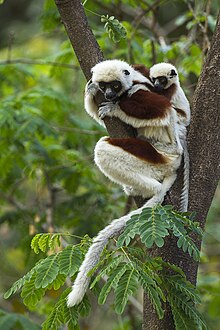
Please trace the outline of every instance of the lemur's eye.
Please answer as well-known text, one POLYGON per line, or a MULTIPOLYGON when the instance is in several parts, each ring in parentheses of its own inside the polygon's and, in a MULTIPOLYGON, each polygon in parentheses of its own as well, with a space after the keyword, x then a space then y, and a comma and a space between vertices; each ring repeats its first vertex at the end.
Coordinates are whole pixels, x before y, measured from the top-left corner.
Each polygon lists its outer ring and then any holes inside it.
POLYGON ((117 81, 113 81, 111 84, 111 87, 117 92, 119 92, 121 90, 122 86, 121 82, 116 80, 117 81))
POLYGON ((125 70, 123 71, 125 75, 130 75, 130 72, 127 70, 125 70))
POLYGON ((173 68, 170 73, 170 76, 176 76, 177 74, 173 68))

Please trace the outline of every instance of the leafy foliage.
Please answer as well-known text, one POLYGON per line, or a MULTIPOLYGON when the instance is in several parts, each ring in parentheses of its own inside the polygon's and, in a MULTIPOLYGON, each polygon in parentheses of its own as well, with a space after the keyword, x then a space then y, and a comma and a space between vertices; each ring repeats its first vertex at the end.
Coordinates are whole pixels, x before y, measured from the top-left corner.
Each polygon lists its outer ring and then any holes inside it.
MULTIPOLYGON (((140 234, 141 239, 147 249, 154 244, 161 246, 161 240, 169 234, 168 230, 175 228, 178 238, 187 233, 186 225, 201 235, 200 227, 190 219, 173 211, 171 206, 158 206, 151 209, 144 209, 140 215, 131 218, 123 234, 119 237, 116 248, 112 251, 104 250, 99 263, 88 275, 95 277, 90 287, 96 294, 96 287, 104 278, 106 282, 98 293, 98 304, 104 304, 112 290, 115 295, 114 308, 117 314, 122 314, 126 307, 130 296, 135 294, 140 284, 149 297, 160 319, 164 316, 163 304, 169 302, 173 313, 176 329, 186 328, 189 324, 189 318, 193 327, 206 329, 205 323, 194 305, 199 303, 200 299, 193 285, 187 281, 183 272, 176 266, 165 262, 159 258, 146 257, 142 248, 128 246, 130 241, 135 235, 140 234), (179 220, 182 227, 178 232, 174 223, 174 218, 179 220), (99 267, 101 271, 97 274, 99 267), (162 227, 165 222, 165 229, 162 227)), ((62 250, 51 254, 44 259, 40 260, 36 266, 24 277, 13 285, 5 295, 5 299, 22 287, 21 296, 25 304, 31 309, 35 308, 47 290, 58 290, 64 283, 67 276, 74 276, 78 269, 91 241, 86 236, 80 244, 66 247, 62 250)), ((48 318, 43 324, 43 329, 58 329, 61 324, 67 324, 69 328, 77 327, 79 315, 85 316, 89 313, 90 305, 87 296, 79 305, 69 308, 66 304, 66 296, 71 291, 67 288, 53 308, 48 318)), ((31 246, 37 254, 40 250, 45 252, 50 246, 54 249, 55 245, 49 242, 55 241, 55 237, 59 237, 56 244, 60 247, 60 234, 38 234, 32 239, 31 246)))
POLYGON ((41 328, 40 326, 36 324, 31 321, 26 317, 20 314, 15 313, 13 314, 6 313, 6 312, 0 309, 0 328, 3 329, 14 329, 25 330, 29 329, 36 330, 40 330, 41 328))
POLYGON ((101 18, 101 22, 105 23, 104 27, 108 33, 110 39, 111 39, 115 42, 119 42, 121 39, 126 38, 126 34, 127 34, 125 27, 113 16, 105 15, 107 16, 102 15, 101 18))
POLYGON ((202 235, 202 231, 198 223, 192 221, 189 215, 183 213, 181 214, 174 211, 170 205, 163 206, 160 205, 153 208, 147 208, 143 209, 141 213, 137 215, 133 215, 128 222, 125 230, 120 236, 118 240, 118 247, 121 247, 124 243, 126 246, 130 243, 130 239, 135 237, 135 235, 139 235, 143 244, 148 248, 152 248, 153 244, 161 248, 164 244, 164 237, 168 236, 171 234, 178 238, 177 242, 177 246, 185 252, 187 251, 195 260, 199 261, 199 251, 193 239, 190 235, 193 233, 200 236, 202 235))
POLYGON ((37 255, 41 249, 42 252, 46 252, 47 249, 54 250, 58 244, 59 246, 60 244, 60 234, 36 234, 32 240, 31 243, 31 247, 37 255))

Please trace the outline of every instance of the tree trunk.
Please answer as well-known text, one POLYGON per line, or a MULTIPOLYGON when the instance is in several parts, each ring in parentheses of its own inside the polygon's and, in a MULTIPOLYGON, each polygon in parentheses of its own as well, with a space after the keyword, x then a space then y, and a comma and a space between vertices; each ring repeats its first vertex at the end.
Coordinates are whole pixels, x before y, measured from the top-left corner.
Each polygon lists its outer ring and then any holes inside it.
MULTIPOLYGON (((197 219, 204 228, 206 216, 210 207, 213 196, 216 189, 220 174, 220 167, 219 163, 220 155, 220 136, 219 132, 220 122, 220 116, 219 112, 220 104, 220 51, 220 18, 218 17, 216 30, 213 36, 212 44, 205 63, 195 92, 192 109, 192 119, 189 132, 188 141, 188 145, 190 156, 190 188, 189 211, 197 211, 197 219)), ((88 24, 82 4, 79 0, 54 0, 57 6, 68 35, 81 67, 84 74, 88 80, 91 75, 90 71, 93 66, 104 58, 88 24)), ((197 275, 198 263, 177 247, 175 238, 170 237, 166 240, 163 248, 155 248, 151 250, 151 255, 156 256, 161 256, 164 260, 177 265, 181 267, 190 281, 195 284, 197 275)), ((148 295, 144 295, 144 307, 143 330, 170 330, 175 329, 172 318, 172 314, 168 305, 165 306, 165 315, 163 319, 159 320, 147 296, 148 295)), ((105 118, 105 123, 108 131, 111 136, 118 137, 134 136, 134 131, 129 127, 116 118, 105 118)), ((177 208, 182 184, 182 170, 180 169, 178 177, 169 195, 173 205, 177 208)), ((143 199, 137 199, 138 207, 143 203, 143 199)), ((200 248, 201 241, 196 242, 200 248)))

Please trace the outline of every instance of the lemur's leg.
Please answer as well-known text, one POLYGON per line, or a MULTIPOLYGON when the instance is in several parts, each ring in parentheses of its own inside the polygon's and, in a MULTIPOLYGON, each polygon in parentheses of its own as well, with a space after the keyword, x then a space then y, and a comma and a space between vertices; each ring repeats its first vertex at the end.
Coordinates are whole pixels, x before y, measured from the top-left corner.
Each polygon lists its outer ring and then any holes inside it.
MULTIPOLYGON (((120 147, 120 143, 124 143, 123 139, 116 139, 118 140, 113 142, 118 144, 116 145, 109 143, 109 138, 105 137, 100 139, 96 145, 95 150, 95 161, 100 170, 107 176, 110 180, 123 186, 126 191, 130 194, 135 195, 140 195, 146 198, 149 198, 160 192, 162 186, 160 182, 163 180, 163 176, 159 177, 160 176, 155 177, 155 165, 149 162, 146 157, 142 159, 127 151, 120 147)), ((135 142, 138 143, 138 139, 137 138, 135 142)))
POLYGON ((173 174, 169 176, 164 178, 163 182, 162 182, 160 191, 153 196, 145 205, 147 207, 152 207, 152 205, 154 205, 162 203, 166 194, 169 190, 175 181, 176 177, 176 173, 173 174))

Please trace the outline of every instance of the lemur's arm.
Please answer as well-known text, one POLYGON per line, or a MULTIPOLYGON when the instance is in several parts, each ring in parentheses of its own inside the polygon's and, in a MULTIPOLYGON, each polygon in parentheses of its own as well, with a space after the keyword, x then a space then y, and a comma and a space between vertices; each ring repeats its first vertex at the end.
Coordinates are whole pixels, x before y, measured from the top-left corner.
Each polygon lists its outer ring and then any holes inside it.
POLYGON ((93 82, 90 80, 89 80, 86 85, 85 89, 84 102, 84 106, 87 113, 102 126, 106 127, 104 122, 101 118, 98 113, 98 108, 97 104, 95 100, 95 97, 99 90, 99 88, 98 84, 93 82))
POLYGON ((165 126, 170 125, 171 116, 173 115, 173 110, 171 105, 168 99, 164 97, 148 91, 146 90, 140 89, 131 95, 123 95, 117 103, 109 102, 104 103, 104 105, 99 108, 99 114, 100 118, 104 118, 106 115, 120 118, 124 122, 137 128, 148 126, 165 126))

